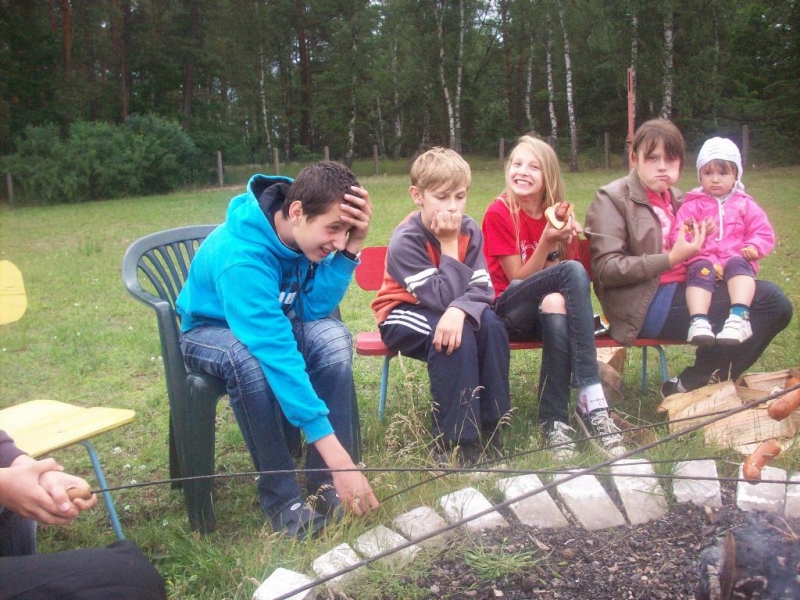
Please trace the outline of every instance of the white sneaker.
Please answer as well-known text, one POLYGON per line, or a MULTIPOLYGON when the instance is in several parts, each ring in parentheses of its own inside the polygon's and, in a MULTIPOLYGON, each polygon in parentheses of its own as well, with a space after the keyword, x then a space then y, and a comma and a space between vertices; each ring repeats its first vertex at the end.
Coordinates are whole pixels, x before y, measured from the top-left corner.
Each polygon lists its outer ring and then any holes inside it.
POLYGON ((545 432, 549 449, 557 460, 562 462, 571 460, 575 455, 575 445, 571 433, 575 433, 574 429, 565 423, 558 421, 553 421, 550 425, 546 427, 545 432))
POLYGON ((752 328, 749 319, 745 319, 736 315, 731 314, 727 319, 721 331, 716 337, 716 343, 723 345, 738 345, 752 337, 752 328))
POLYGON ((689 328, 687 338, 688 343, 698 346, 711 345, 715 343, 715 336, 708 320, 701 318, 696 318, 692 320, 689 328))
POLYGON ((605 454, 611 457, 618 457, 626 453, 627 451, 624 445, 624 438, 622 433, 609 414, 607 409, 598 409, 587 415, 583 415, 577 411, 578 422, 583 430, 589 441, 598 449, 605 454))

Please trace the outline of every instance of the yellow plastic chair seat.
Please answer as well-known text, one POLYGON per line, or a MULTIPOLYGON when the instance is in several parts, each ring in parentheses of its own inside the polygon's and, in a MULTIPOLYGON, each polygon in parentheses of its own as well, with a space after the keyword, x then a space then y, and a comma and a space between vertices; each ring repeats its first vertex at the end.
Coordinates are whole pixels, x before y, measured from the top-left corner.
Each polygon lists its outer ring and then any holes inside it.
POLYGON ((25 312, 27 307, 27 299, 21 272, 14 264, 6 260, 0 261, 0 325, 15 322, 20 319, 25 312))
MULTIPOLYGON (((13 438, 17 446, 33 457, 42 457, 62 448, 79 443, 85 447, 91 460, 100 488, 104 490, 108 488, 102 468, 90 438, 132 422, 135 416, 134 410, 100 407, 85 408, 53 400, 33 400, 0 410, 0 428, 13 438)), ((112 497, 108 491, 103 491, 103 496, 114 531, 119 539, 124 539, 119 520, 112 497)))
POLYGON ((33 400, 0 410, 0 428, 6 431, 14 440, 16 445, 31 456, 40 457, 62 448, 78 443, 133 421, 135 414, 134 410, 100 407, 84 408, 53 400, 33 400))

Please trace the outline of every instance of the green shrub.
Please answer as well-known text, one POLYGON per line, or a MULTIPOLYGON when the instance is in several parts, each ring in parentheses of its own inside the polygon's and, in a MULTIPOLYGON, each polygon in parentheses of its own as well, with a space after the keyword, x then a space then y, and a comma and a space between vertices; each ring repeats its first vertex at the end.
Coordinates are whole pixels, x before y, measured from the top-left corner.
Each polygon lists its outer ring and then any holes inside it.
POLYGON ((70 126, 66 141, 61 141, 57 127, 53 125, 26 128, 23 136, 17 143, 17 152, 5 158, 2 165, 7 172, 11 172, 22 197, 28 203, 45 204, 74 203, 98 199, 169 192, 191 182, 198 163, 198 151, 191 138, 182 131, 178 125, 154 116, 131 116, 124 125, 114 125, 103 122, 76 122, 70 126))

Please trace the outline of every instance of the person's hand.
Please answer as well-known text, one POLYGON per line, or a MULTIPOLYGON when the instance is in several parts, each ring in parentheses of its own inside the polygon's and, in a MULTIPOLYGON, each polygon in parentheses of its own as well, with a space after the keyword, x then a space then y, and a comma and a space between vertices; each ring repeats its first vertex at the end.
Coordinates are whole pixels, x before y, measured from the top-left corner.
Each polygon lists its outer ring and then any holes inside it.
MULTIPOLYGON (((373 491, 367 479, 360 471, 355 470, 353 471, 335 471, 332 473, 334 486, 341 502, 345 509, 350 511, 359 516, 363 515, 375 509, 379 508, 380 504, 373 491)), ((353 463, 352 468, 356 468, 353 463)))
POLYGON ((746 245, 741 250, 741 254, 746 260, 750 261, 758 259, 758 252, 756 248, 751 245, 746 245))
POLYGON ((694 256, 700 252, 704 243, 708 233, 706 220, 692 222, 692 229, 691 233, 686 233, 679 231, 674 244, 668 253, 670 266, 674 266, 694 256))
POLYGON ((87 508, 96 502, 96 498, 88 501, 70 501, 67 491, 71 487, 79 487, 87 484, 82 479, 62 473, 63 469, 54 459, 35 460, 26 455, 18 456, 9 468, 0 469, 0 504, 23 517, 32 519, 47 525, 66 525, 78 515, 83 505, 87 508))
POLYGON ((345 246, 345 249, 352 254, 357 254, 361 249, 367 237, 372 211, 372 206, 368 190, 355 186, 350 186, 355 194, 345 194, 344 198, 347 202, 340 203, 342 214, 339 220, 351 226, 345 246))
POLYGON ((453 307, 449 307, 443 314, 438 323, 435 331, 433 342, 437 351, 441 352, 443 348, 446 349, 446 354, 449 355, 454 351, 460 347, 465 317, 465 312, 460 309, 453 307))
POLYGON ((573 214, 570 214, 566 225, 562 229, 557 229, 547 222, 539 243, 543 242, 549 246, 555 248, 561 242, 569 244, 575 236, 583 231, 582 227, 575 218, 573 214))
POLYGON ((47 471, 40 476, 39 483, 50 495, 62 511, 72 512, 73 508, 81 512, 94 506, 97 502, 96 496, 90 492, 90 486, 84 479, 61 471, 47 471))
POLYGON ((448 243, 457 242, 461 228, 462 218, 462 214, 457 212, 450 212, 442 211, 434 214, 431 223, 431 231, 438 240, 443 245, 448 243))
POLYGON ((380 505, 366 477, 359 471, 348 453, 334 434, 329 434, 314 442, 315 447, 332 473, 334 487, 345 510, 350 511, 357 515, 362 515, 372 510, 377 509, 380 505))

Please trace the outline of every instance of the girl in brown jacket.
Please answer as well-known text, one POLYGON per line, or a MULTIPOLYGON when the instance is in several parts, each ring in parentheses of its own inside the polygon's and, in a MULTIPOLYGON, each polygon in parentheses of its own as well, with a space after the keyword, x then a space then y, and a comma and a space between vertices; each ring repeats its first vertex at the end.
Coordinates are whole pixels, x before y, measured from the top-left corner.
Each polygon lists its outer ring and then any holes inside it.
MULTIPOLYGON (((685 299, 685 261, 699 253, 708 234, 706 222, 693 223, 691 239, 680 235, 671 247, 668 240, 683 194, 673 186, 678 180, 685 157, 685 144, 680 131, 669 120, 655 119, 642 124, 634 136, 630 157, 633 167, 629 175, 599 189, 586 217, 585 232, 590 244, 594 288, 610 326, 610 335, 622 344, 630 345, 637 337, 686 340, 690 318, 685 299)), ((695 363, 661 386, 662 396, 692 390, 707 384, 713 378, 724 380, 737 378, 757 360, 773 338, 791 322, 793 306, 776 284, 759 280, 750 313, 753 337, 737 347, 698 347, 695 356, 695 363)), ((718 330, 729 314, 730 300, 724 285, 713 293, 709 318, 718 330)))

